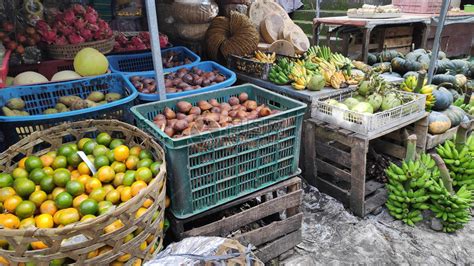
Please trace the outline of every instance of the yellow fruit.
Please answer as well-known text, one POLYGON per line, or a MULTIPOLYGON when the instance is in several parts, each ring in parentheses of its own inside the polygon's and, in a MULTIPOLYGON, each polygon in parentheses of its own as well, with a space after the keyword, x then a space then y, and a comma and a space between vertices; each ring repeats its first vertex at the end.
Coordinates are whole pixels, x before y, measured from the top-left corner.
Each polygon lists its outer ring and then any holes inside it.
POLYGON ((87 193, 91 193, 94 189, 102 187, 102 184, 100 180, 96 178, 91 178, 89 179, 88 179, 85 186, 86 190, 87 193))
POLYGON ((137 259, 133 262, 132 266, 141 266, 142 264, 142 260, 141 259, 137 259))
POLYGON ((121 197, 121 193, 116 190, 111 190, 113 191, 108 192, 106 196, 105 200, 112 202, 114 204, 120 203, 119 202, 121 197))
POLYGON ((151 199, 146 199, 143 204, 142 206, 145 208, 149 208, 153 203, 154 201, 151 199))
POLYGON ((122 222, 120 221, 122 220, 117 220, 115 221, 104 228, 104 232, 106 233, 110 233, 115 231, 119 229, 124 226, 122 222))
POLYGON ((22 228, 35 227, 36 225, 35 219, 33 217, 30 217, 26 218, 20 221, 20 225, 19 228, 22 228))
POLYGON ((77 180, 78 181, 84 185, 85 186, 87 182, 91 177, 88 175, 82 175, 78 177, 77 180))
POLYGON ((121 201, 124 202, 125 202, 131 199, 132 195, 131 187, 127 186, 126 187, 125 186, 121 192, 121 201))
POLYGON ((46 214, 53 215, 57 212, 57 206, 56 206, 54 201, 52 200, 45 200, 40 206, 40 211, 42 214, 46 214))
POLYGON ((116 187, 120 186, 121 184, 122 186, 123 180, 125 173, 116 173, 116 174, 114 178, 113 185, 116 187))
POLYGON ((147 187, 147 183, 141 180, 137 180, 139 181, 135 181, 131 186, 132 196, 135 196, 139 194, 139 192, 147 187))
POLYGON ((146 213, 147 209, 142 207, 140 207, 137 211, 135 217, 137 219, 142 216, 142 215, 146 213))
POLYGON ((117 261, 122 262, 126 262, 131 258, 131 254, 127 253, 128 254, 125 254, 121 256, 120 255, 117 259, 117 261))
POLYGON ((49 247, 43 242, 41 241, 36 241, 31 243, 31 247, 35 250, 44 249, 49 247))
POLYGON ((81 175, 79 171, 78 170, 74 170, 72 171, 71 172, 71 180, 76 180, 81 175))
POLYGON ((98 256, 99 252, 99 250, 97 249, 88 253, 87 258, 90 259, 95 257, 98 256))
POLYGON ((55 173, 54 172, 53 168, 49 167, 44 167, 43 169, 45 173, 49 176, 51 176, 55 173))
POLYGON ((93 199, 98 202, 103 201, 106 195, 106 192, 103 187, 102 187, 94 189, 89 195, 89 198, 92 199, 93 199))
POLYGON ((140 250, 144 251, 147 247, 147 242, 145 241, 141 243, 139 247, 140 250))
POLYGON ((166 194, 165 203, 165 208, 168 208, 170 205, 170 199, 166 194))
POLYGON ((100 168, 97 173, 97 176, 101 182, 106 183, 108 183, 114 180, 115 175, 115 171, 109 166, 104 166, 100 168))
POLYGON ((129 156, 130 155, 130 151, 128 147, 124 145, 120 145, 113 149, 114 153, 114 157, 116 161, 122 162, 126 160, 129 156))
POLYGON ((20 221, 18 217, 12 214, 0 214, 0 225, 2 225, 6 228, 13 229, 15 229, 19 228, 20 224, 20 221))
POLYGON ((124 239, 124 243, 125 243, 133 239, 134 237, 135 236, 131 233, 127 235, 124 239))
POLYGON ((57 220, 58 220, 59 224, 64 225, 66 225, 79 221, 80 217, 78 210, 74 208, 66 208, 68 209, 63 209, 57 220))
POLYGON ((8 265, 10 265, 9 261, 2 256, 0 256, 0 265, 10 266, 8 265))
POLYGON ((137 168, 137 164, 138 164, 140 160, 138 156, 132 155, 131 155, 126 159, 125 164, 128 170, 135 170, 137 168))
POLYGON ((84 215, 81 219, 80 221, 83 222, 94 219, 95 217, 96 219, 96 216, 91 214, 86 214, 88 215, 84 215))
POLYGON ((88 141, 92 139, 89 138, 83 138, 79 140, 77 144, 79 150, 82 150, 84 146, 84 144, 88 141))
POLYGON ((34 192, 29 196, 29 200, 33 202, 36 206, 36 207, 40 207, 43 202, 47 200, 47 196, 46 192, 45 192, 41 190, 38 190, 34 192))
POLYGON ((65 188, 61 187, 56 187, 51 193, 53 197, 53 199, 55 199, 57 195, 58 195, 63 192, 65 192, 65 188))
POLYGON ((110 246, 104 246, 100 248, 99 249, 99 255, 105 254, 106 253, 112 250, 112 247, 110 246))
POLYGON ((85 162, 81 162, 81 164, 80 162, 77 168, 78 172, 82 175, 90 175, 91 172, 89 168, 85 162))
POLYGON ((29 157, 25 157, 21 159, 18 163, 18 167, 24 169, 25 169, 25 162, 28 158, 29 157))
POLYGON ((114 188, 111 184, 106 184, 108 185, 104 185, 103 187, 106 193, 106 194, 115 189, 114 188))
POLYGON ((43 167, 47 167, 51 166, 54 160, 54 157, 48 154, 47 154, 40 156, 40 159, 43 165, 43 167))
POLYGON ((129 154, 132 155, 139 156, 139 155, 141 151, 142 150, 140 146, 135 146, 131 148, 130 149, 129 154))
POLYGON ((73 200, 73 207, 75 208, 79 208, 79 207, 82 202, 83 201, 89 198, 88 197, 86 194, 82 194, 78 196, 76 196, 73 200))
POLYGON ((16 194, 15 190, 11 187, 3 187, 5 188, 0 188, 0 202, 4 202, 7 199, 11 197, 16 194))
POLYGON ((119 192, 120 194, 122 192, 124 187, 126 186, 123 185, 119 185, 118 188, 117 186, 115 190, 119 192))
POLYGON ((75 55, 73 65, 74 63, 74 71, 78 73, 79 75, 84 76, 95 76, 103 74, 107 72, 109 64, 106 57, 99 51, 93 48, 87 47, 81 50, 75 55))
POLYGON ((5 200, 3 204, 5 209, 9 212, 12 213, 14 213, 15 210, 18 205, 23 201, 22 198, 17 195, 14 195, 5 200))
POLYGON ((36 226, 39 228, 53 228, 54 226, 53 216, 50 214, 41 214, 37 216, 36 215, 35 220, 36 226))

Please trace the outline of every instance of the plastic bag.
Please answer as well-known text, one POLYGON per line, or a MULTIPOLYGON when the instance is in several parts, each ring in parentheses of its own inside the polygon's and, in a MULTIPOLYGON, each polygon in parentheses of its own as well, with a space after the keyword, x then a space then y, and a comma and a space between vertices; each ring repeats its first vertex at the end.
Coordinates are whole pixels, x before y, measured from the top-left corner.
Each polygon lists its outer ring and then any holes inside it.
POLYGON ((251 246, 245 247, 235 240, 217 237, 188 237, 177 243, 170 244, 166 249, 162 251, 154 258, 146 263, 144 264, 147 266, 170 265, 204 265, 204 263, 210 263, 210 265, 228 265, 229 261, 238 262, 242 265, 256 265, 261 266, 265 265, 251 252, 251 246))

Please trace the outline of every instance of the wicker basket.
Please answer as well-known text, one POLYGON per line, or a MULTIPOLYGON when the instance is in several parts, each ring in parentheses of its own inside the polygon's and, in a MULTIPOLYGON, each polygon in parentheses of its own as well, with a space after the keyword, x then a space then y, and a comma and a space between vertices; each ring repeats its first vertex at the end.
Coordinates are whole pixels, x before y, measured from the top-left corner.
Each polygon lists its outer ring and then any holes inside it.
POLYGON ((48 45, 47 48, 49 55, 52 59, 57 59, 70 60, 74 59, 75 55, 82 49, 88 47, 94 48, 101 52, 102 54, 106 54, 112 51, 115 43, 115 36, 108 39, 91 42, 86 42, 78 44, 58 45, 48 45))
POLYGON ((31 227, 24 229, 6 229, 0 228, 0 237, 8 241, 14 250, 0 249, 0 256, 8 260, 11 266, 30 261, 40 266, 49 264, 51 260, 67 258, 74 260, 76 265, 104 265, 127 253, 132 254, 127 264, 146 261, 161 250, 163 241, 163 230, 166 188, 165 183, 166 169, 163 149, 146 133, 135 127, 117 120, 87 120, 63 124, 43 131, 38 131, 23 139, 4 152, 0 154, 0 171, 12 171, 16 166, 16 161, 25 155, 41 155, 58 148, 63 142, 74 141, 86 136, 93 137, 99 132, 106 132, 115 138, 123 138, 128 145, 138 145, 151 151, 155 156, 155 160, 163 160, 159 173, 142 192, 114 210, 89 221, 68 225, 62 228, 42 229, 31 227), (136 219, 134 214, 143 204, 146 199, 152 199, 153 203, 143 215, 136 219), (103 229, 118 219, 125 225, 115 231, 106 234, 103 229), (35 250, 27 250, 29 245, 35 241, 43 241, 49 248, 35 250), (108 245, 111 250, 96 257, 88 258, 89 253, 108 245), (123 243, 124 237, 138 229, 142 230, 130 241, 123 243), (151 236, 155 236, 144 251, 138 247, 151 236), (156 243, 158 248, 151 252, 156 243), (154 219, 155 212, 159 212, 158 216, 154 219))

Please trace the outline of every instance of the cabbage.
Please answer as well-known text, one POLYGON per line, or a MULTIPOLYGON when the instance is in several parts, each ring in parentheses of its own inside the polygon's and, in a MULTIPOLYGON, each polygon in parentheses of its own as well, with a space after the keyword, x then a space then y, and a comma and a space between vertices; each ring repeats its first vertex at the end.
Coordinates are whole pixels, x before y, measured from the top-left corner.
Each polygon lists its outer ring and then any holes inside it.
POLYGON ((360 113, 364 113, 373 114, 374 111, 373 108, 371 104, 366 102, 360 102, 351 109, 352 111, 360 113))
POLYGON ((360 101, 354 98, 350 97, 346 99, 342 102, 350 109, 351 109, 360 102, 360 101))
POLYGON ((381 106, 381 110, 383 111, 395 108, 396 107, 402 105, 402 102, 395 94, 391 93, 392 94, 388 94, 384 97, 383 98, 381 106))
POLYGON ((307 83, 307 88, 312 91, 318 91, 324 88, 325 84, 325 80, 324 80, 323 76, 319 75, 320 74, 316 74, 312 76, 308 84, 307 83))
POLYGON ((369 102, 372 106, 375 113, 381 106, 383 99, 383 98, 380 94, 376 93, 374 93, 370 95, 367 97, 368 104, 369 102))

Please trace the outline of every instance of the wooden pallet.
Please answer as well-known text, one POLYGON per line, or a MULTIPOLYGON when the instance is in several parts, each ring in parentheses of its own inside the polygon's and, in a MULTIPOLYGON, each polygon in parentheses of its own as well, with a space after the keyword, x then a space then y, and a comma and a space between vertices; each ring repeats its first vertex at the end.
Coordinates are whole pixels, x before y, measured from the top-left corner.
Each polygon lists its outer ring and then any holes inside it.
POLYGON ((301 181, 300 177, 294 177, 226 204, 189 218, 181 220, 169 215, 170 228, 177 241, 189 236, 214 236, 229 237, 237 240, 244 245, 251 244, 257 248, 254 252, 259 259, 266 262, 282 254, 297 245, 301 240, 301 226, 303 215, 300 208, 302 197, 301 181), (240 209, 244 204, 251 207, 245 210, 240 209), (256 222, 264 225, 254 229, 256 222), (242 232, 242 228, 246 228, 246 232, 242 232))
MULTIPOLYGON (((388 141, 376 135, 374 139, 369 139, 353 132, 315 119, 307 119, 304 124, 307 136, 304 140, 305 147, 306 179, 310 184, 315 186, 322 192, 334 197, 352 210, 357 216, 364 217, 385 203, 387 195, 384 184, 373 180, 366 180, 366 173, 367 155, 370 144, 375 143, 379 151, 395 157, 404 158, 405 152, 403 137, 406 134, 398 134, 400 142, 397 146, 393 141, 388 141)), ((424 130, 425 118, 414 122, 413 129, 418 139, 426 139, 426 130, 424 130)), ((387 131, 380 135, 385 136, 392 132, 403 131, 404 126, 400 126, 387 131)), ((394 132, 392 137, 398 136, 394 132)))

